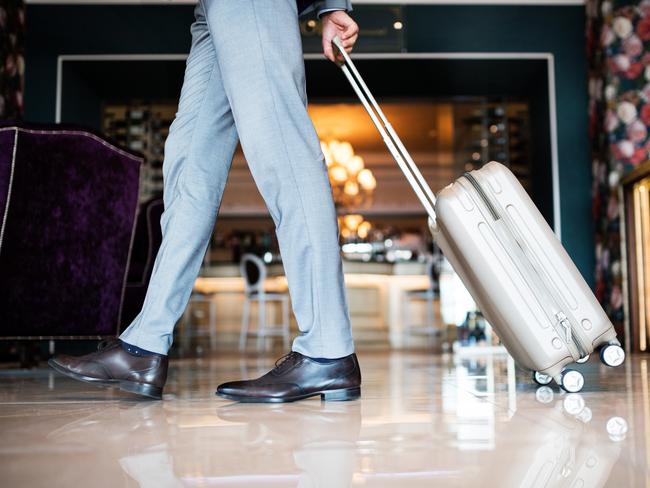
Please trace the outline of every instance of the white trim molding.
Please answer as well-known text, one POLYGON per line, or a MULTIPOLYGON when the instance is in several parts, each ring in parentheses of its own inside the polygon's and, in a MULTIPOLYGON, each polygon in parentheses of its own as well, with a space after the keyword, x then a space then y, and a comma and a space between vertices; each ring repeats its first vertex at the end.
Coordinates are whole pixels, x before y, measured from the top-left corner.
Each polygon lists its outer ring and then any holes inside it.
MULTIPOLYGON (((418 59, 493 60, 541 60, 546 61, 547 65, 549 97, 549 116, 551 148, 553 215, 554 232, 561 241, 561 209, 558 141, 557 108, 554 55, 549 52, 464 52, 452 53, 430 52, 420 53, 361 53, 352 55, 355 60, 418 59)), ((169 60, 184 61, 188 55, 178 54, 101 54, 96 55, 59 55, 57 63, 56 112, 56 122, 60 124, 61 118, 63 62, 68 61, 146 61, 169 60)), ((310 53, 303 56, 307 60, 315 60, 328 62, 321 53, 310 53)))
POLYGON ((184 61, 188 58, 186 54, 107 54, 105 55, 97 54, 91 55, 58 55, 57 60, 56 91, 55 108, 55 123, 61 123, 62 105, 63 62, 68 61, 184 61))

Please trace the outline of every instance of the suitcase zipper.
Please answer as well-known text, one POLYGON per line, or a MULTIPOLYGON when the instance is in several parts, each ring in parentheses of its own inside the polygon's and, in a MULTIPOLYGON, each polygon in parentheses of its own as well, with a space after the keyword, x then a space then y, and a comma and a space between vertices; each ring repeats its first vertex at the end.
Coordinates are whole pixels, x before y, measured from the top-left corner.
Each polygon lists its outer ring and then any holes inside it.
POLYGON ((499 214, 495 208, 485 192, 476 179, 469 172, 465 172, 464 176, 470 183, 475 189, 485 204, 493 219, 493 220, 497 221, 501 218, 499 214))
MULTIPOLYGON (((590 353, 584 345, 579 335, 575 333, 574 328, 566 314, 562 311, 562 307, 548 290, 544 290, 546 295, 550 297, 552 301, 559 310, 554 315, 556 321, 554 327, 558 333, 567 344, 573 344, 582 358, 590 353), (559 331, 563 331, 561 335, 559 331)), ((501 220, 504 224, 506 228, 510 231, 507 224, 493 204, 491 200, 476 178, 468 172, 463 175, 477 192, 495 222, 501 220)), ((508 232, 520 248, 524 249, 512 232, 508 232)))

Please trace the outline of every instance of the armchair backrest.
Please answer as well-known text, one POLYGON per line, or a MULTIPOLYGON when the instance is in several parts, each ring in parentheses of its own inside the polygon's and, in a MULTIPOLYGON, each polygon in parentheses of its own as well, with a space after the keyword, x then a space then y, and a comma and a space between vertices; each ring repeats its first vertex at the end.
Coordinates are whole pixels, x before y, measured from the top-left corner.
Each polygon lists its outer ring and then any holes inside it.
POLYGON ((0 250, 0 338, 92 338, 115 335, 118 330, 138 202, 139 175, 142 158, 118 147, 90 131, 53 126, 40 128, 15 125, 0 128, 0 230, 2 236, 0 250))

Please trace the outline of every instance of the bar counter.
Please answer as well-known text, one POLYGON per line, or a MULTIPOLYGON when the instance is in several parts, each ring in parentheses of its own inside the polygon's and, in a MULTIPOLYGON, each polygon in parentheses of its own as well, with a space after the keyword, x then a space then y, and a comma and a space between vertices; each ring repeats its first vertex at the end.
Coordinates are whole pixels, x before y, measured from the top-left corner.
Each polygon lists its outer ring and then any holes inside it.
MULTIPOLYGON (((411 324, 424 324, 425 315, 423 303, 413 303, 405 310, 404 292, 408 290, 426 289, 429 285, 425 264, 416 262, 388 263, 371 263, 344 261, 343 268, 351 318, 355 339, 359 343, 400 347, 404 345, 404 325, 407 315, 411 324)), ((234 346, 240 330, 243 305, 244 282, 239 272, 239 266, 235 264, 225 264, 204 268, 194 287, 195 293, 207 295, 216 302, 216 321, 220 345, 234 346)), ((281 264, 272 264, 267 267, 266 291, 287 292, 287 283, 281 264)), ((271 320, 275 320, 280 312, 269 305, 271 320)), ((297 333, 297 325, 292 314, 291 322, 292 334, 297 333)), ((256 325, 257 315, 254 307, 252 317, 252 328, 256 325)))

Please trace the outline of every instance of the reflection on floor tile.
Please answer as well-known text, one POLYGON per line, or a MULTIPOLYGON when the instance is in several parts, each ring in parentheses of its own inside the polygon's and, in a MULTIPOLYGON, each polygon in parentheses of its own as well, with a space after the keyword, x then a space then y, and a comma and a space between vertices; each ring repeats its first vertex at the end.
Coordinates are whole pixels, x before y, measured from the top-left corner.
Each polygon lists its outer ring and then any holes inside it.
POLYGON ((32 371, 0 371, 0 465, 3 486, 112 486, 173 487, 179 486, 288 487, 452 487, 479 486, 516 487, 595 487, 650 486, 650 398, 647 357, 632 357, 622 369, 608 369, 594 360, 580 367, 589 385, 582 394, 565 394, 552 387, 537 387, 503 355, 462 357, 393 352, 361 354, 364 377, 363 399, 354 402, 322 403, 318 400, 281 405, 242 405, 214 398, 214 388, 220 381, 262 373, 272 365, 272 358, 223 357, 210 360, 175 360, 163 402, 141 402, 117 391, 99 389, 64 378, 44 369, 32 371))

